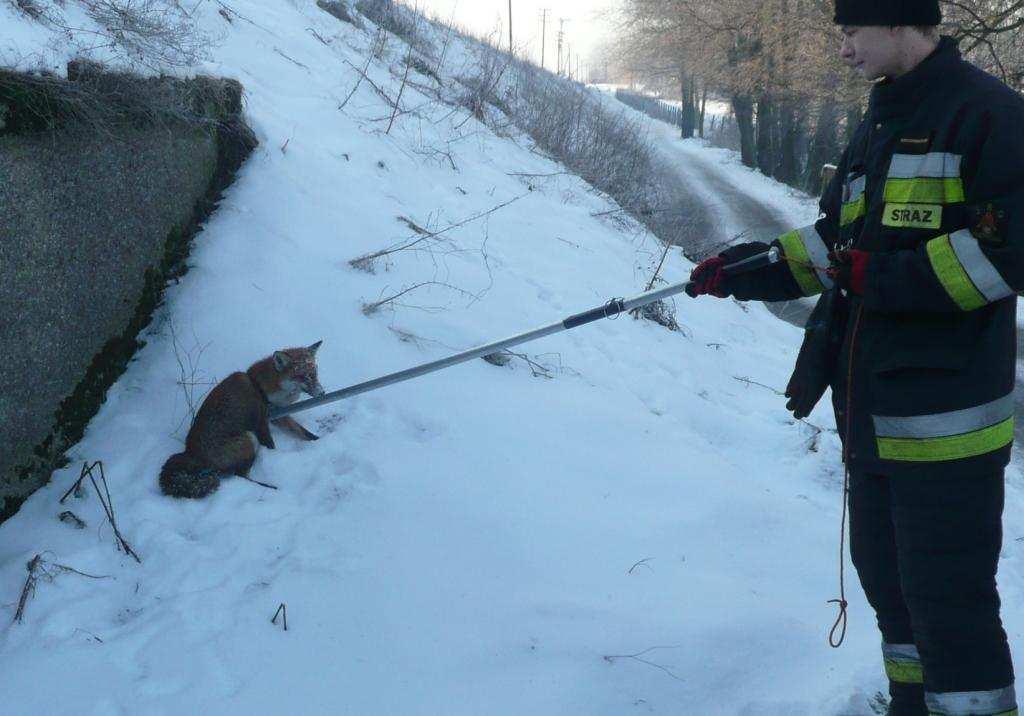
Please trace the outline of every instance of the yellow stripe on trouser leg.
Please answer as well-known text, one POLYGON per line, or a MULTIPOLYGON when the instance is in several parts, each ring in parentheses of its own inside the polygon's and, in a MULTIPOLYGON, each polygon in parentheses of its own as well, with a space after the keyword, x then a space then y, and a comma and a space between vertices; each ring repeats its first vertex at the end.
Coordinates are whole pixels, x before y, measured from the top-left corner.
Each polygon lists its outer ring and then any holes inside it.
POLYGON ((824 290, 824 286, 815 274, 809 254, 800 236, 799 231, 791 231, 779 237, 779 241, 782 247, 789 268, 804 296, 812 296, 820 293, 824 290))
POLYGON ((930 241, 925 245, 932 268, 943 287, 952 299, 962 310, 971 311, 986 305, 987 301, 971 280, 952 247, 949 235, 944 235, 930 241))
POLYGON ((900 661, 885 659, 885 669, 887 677, 892 681, 900 683, 913 684, 923 684, 923 666, 918 662, 900 661))
POLYGON ((1011 417, 995 425, 976 431, 960 435, 923 439, 878 437, 877 442, 880 459, 914 462, 933 462, 967 458, 988 453, 1003 447, 1012 442, 1014 435, 1014 418, 1011 417))
POLYGON ((919 653, 915 645, 911 644, 896 644, 883 642, 882 647, 883 660, 887 676, 892 682, 904 684, 923 684, 923 670, 919 653))

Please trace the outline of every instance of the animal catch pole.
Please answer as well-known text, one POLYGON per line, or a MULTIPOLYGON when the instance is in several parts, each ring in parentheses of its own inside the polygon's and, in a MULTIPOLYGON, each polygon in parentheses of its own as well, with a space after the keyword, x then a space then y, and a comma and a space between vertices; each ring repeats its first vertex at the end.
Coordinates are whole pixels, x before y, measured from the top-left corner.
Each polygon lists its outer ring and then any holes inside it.
MULTIPOLYGON (((598 320, 618 315, 685 291, 690 282, 684 282, 644 293, 632 299, 613 299, 601 306, 569 317, 563 320, 534 330, 480 346, 454 355, 344 388, 286 406, 271 408, 269 418, 275 419, 408 380, 461 363, 550 335, 575 328, 598 320)), ((725 273, 734 275, 763 268, 777 262, 780 258, 779 251, 774 248, 768 251, 723 267, 725 273)))

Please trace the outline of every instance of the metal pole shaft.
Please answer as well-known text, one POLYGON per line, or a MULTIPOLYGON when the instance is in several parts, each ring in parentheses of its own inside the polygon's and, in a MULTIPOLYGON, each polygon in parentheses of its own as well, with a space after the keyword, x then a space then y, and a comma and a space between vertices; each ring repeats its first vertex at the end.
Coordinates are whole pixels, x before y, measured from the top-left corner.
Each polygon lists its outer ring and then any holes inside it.
MULTIPOLYGON (((537 329, 493 342, 431 362, 390 374, 282 407, 271 407, 269 419, 275 419, 408 380, 480 357, 605 318, 609 318, 683 292, 691 283, 687 281, 644 293, 630 299, 613 299, 604 305, 537 329)), ((724 267, 727 272, 738 273, 756 269, 778 261, 779 255, 776 249, 724 267)))

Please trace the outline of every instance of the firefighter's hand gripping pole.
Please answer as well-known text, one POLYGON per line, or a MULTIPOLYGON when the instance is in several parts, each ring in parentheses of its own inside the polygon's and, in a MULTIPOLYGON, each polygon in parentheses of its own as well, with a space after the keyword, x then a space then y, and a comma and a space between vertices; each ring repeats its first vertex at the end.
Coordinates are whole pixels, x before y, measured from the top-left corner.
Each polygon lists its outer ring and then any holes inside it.
MULTIPOLYGON (((282 407, 275 407, 270 410, 270 419, 275 419, 408 380, 464 362, 602 319, 614 316, 684 292, 690 282, 684 282, 642 294, 632 299, 614 299, 599 307, 570 317, 556 323, 485 345, 435 361, 384 376, 282 407)), ((726 266, 722 270, 731 275, 757 270, 778 262, 780 255, 775 247, 768 251, 726 266)))

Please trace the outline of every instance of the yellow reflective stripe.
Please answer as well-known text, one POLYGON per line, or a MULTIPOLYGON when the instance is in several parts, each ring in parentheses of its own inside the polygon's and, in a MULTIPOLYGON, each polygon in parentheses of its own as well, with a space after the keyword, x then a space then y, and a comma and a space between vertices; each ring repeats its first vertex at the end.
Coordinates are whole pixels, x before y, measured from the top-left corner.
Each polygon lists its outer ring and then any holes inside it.
POLYGON ((959 177, 955 178, 937 178, 918 177, 910 179, 892 178, 887 178, 884 189, 884 201, 894 203, 921 203, 944 204, 965 202, 965 196, 962 181, 959 177))
POLYGON ((943 287, 957 305, 964 311, 972 311, 985 305, 989 302, 977 289, 958 258, 952 246, 948 235, 943 235, 926 243, 927 253, 932 267, 943 287))
POLYGON ((1014 291, 1006 282, 991 261, 985 254, 978 241, 969 230, 960 230, 949 234, 949 241, 958 259, 974 285, 985 298, 987 302, 994 302, 1013 295, 1014 291))
POLYGON ((861 194, 856 200, 843 204, 841 208, 840 221, 840 226, 844 227, 852 223, 866 214, 866 199, 864 194, 861 194))
POLYGON ((892 681, 900 683, 919 684, 923 684, 923 668, 920 662, 906 662, 887 659, 885 661, 885 670, 888 678, 892 681))
POLYGON ((794 230, 779 237, 779 241, 782 247, 789 268, 804 296, 810 296, 818 294, 824 290, 824 286, 815 274, 809 254, 800 236, 799 230, 794 230))
POLYGON ((995 425, 961 435, 924 439, 880 437, 876 439, 880 459, 913 462, 933 462, 967 458, 994 451, 1011 443, 1014 436, 1014 418, 1011 417, 995 425))

